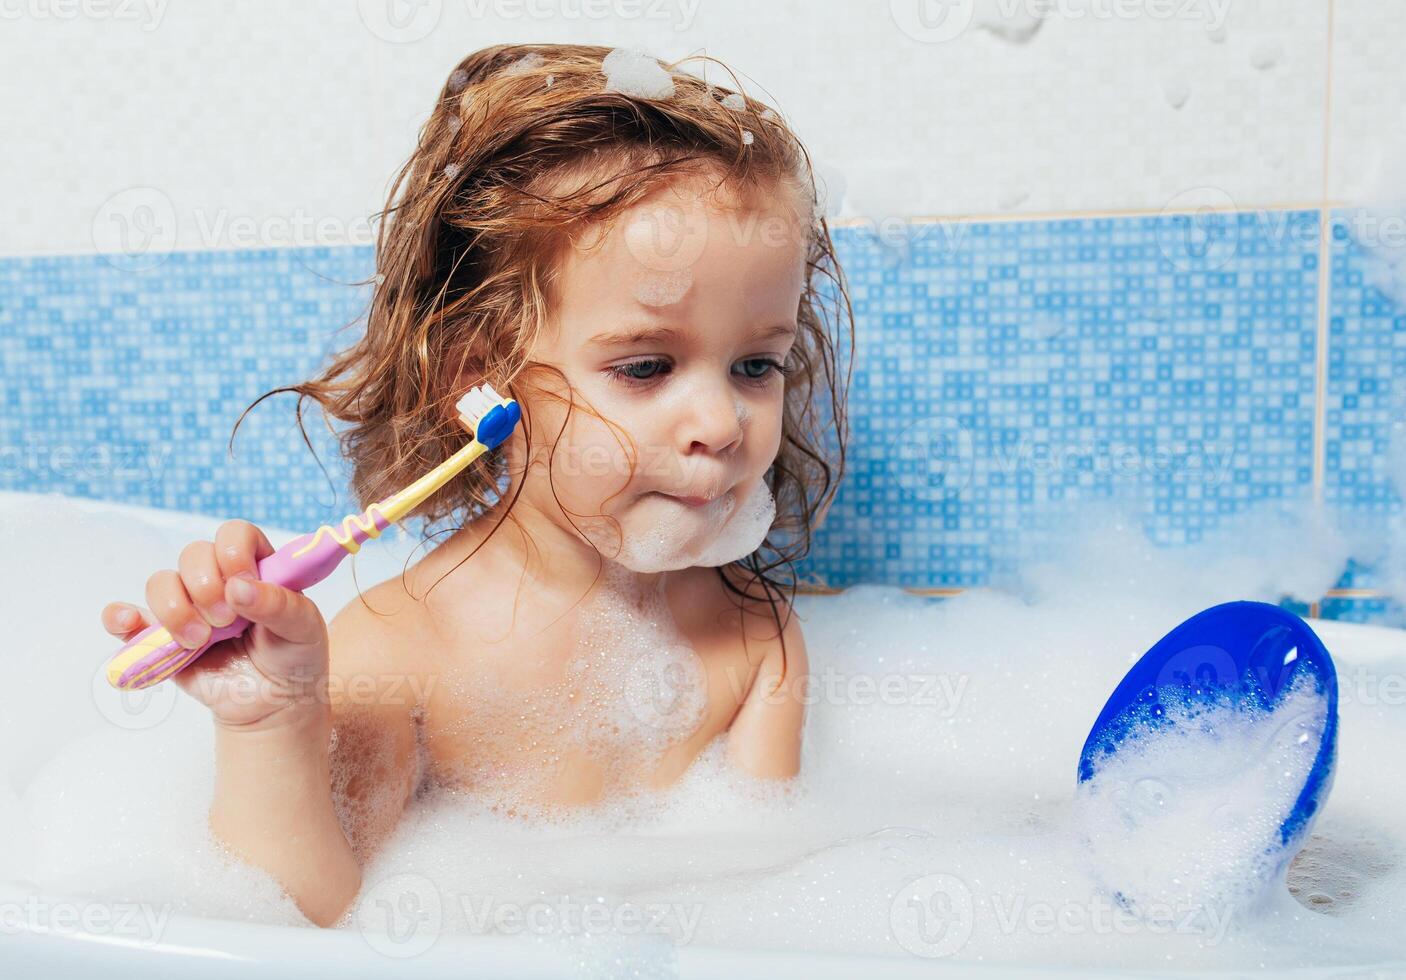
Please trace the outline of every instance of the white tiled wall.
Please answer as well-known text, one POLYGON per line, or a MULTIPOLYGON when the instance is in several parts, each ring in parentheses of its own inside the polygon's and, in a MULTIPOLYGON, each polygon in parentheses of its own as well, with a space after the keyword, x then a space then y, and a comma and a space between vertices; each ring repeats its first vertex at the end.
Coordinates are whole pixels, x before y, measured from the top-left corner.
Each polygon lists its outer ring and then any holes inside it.
POLYGON ((180 0, 6 0, 0 7, 0 96, 7 140, 0 161, 0 254, 79 253, 120 248, 121 236, 147 236, 156 248, 220 248, 369 240, 368 217, 378 209, 446 72, 469 51, 499 41, 572 41, 642 47, 667 60, 703 52, 729 63, 751 93, 773 100, 817 157, 846 176, 846 214, 980 215, 1151 211, 1198 206, 1316 206, 1324 201, 1325 161, 1329 202, 1347 202, 1400 172, 1406 11, 1402 0, 947 0, 948 20, 933 20, 942 0, 778 0, 318 0, 311 2, 180 0))

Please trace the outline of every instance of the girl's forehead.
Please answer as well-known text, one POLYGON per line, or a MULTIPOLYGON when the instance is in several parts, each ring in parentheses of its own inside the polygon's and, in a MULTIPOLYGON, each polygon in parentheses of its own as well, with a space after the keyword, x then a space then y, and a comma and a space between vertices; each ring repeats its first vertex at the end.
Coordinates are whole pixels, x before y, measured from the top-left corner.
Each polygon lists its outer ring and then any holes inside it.
POLYGON ((567 342, 583 343, 604 326, 615 328, 663 319, 682 328, 697 323, 793 319, 803 286, 806 251, 805 230, 788 203, 758 199, 752 207, 720 207, 705 196, 673 193, 654 195, 622 213, 605 234, 569 252, 561 270, 559 301, 567 342))

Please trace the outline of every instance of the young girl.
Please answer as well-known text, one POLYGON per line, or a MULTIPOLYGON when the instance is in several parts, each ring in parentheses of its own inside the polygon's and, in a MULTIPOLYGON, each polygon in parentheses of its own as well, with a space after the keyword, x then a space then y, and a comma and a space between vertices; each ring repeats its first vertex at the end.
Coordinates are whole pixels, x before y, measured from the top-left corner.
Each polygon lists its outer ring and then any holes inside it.
POLYGON ((854 323, 805 152, 776 114, 755 101, 634 52, 574 45, 506 46, 479 50, 453 70, 392 193, 378 240, 376 282, 365 335, 316 379, 290 388, 351 425, 340 434, 361 508, 410 483, 465 443, 454 402, 482 381, 519 400, 524 418, 502 449, 471 466, 416 512, 423 519, 468 518, 421 561, 344 607, 328 626, 308 597, 255 579, 256 562, 274 549, 257 526, 232 520, 147 581, 148 612, 118 601, 103 609, 104 626, 124 640, 157 620, 191 648, 239 614, 254 624, 244 636, 217 645, 176 679, 214 713, 218 771, 210 827, 228 848, 276 877, 313 923, 336 924, 360 891, 362 867, 394 828, 417 789, 431 783, 473 793, 508 814, 540 813, 669 786, 719 736, 735 765, 757 777, 787 779, 799 770, 805 642, 773 572, 802 557, 843 473, 847 376, 837 379, 835 326, 854 323), (837 286, 834 318, 822 316, 822 279, 837 286), (839 449, 832 464, 822 427, 834 427, 839 449))

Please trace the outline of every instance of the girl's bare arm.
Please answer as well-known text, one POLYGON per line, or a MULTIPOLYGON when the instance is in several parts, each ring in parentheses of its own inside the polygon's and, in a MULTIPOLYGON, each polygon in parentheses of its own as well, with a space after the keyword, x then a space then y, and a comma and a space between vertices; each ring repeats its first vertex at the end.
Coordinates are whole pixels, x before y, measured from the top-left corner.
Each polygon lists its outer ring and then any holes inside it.
POLYGON ((329 747, 332 716, 328 705, 274 727, 245 730, 216 727, 216 787, 210 811, 210 826, 215 837, 239 858, 262 869, 277 879, 310 921, 322 927, 336 924, 360 890, 360 866, 337 818, 331 793, 329 747))
POLYGON ((783 612, 785 651, 778 637, 771 638, 751 688, 728 733, 727 741, 729 756, 740 767, 754 776, 765 778, 788 778, 800 772, 801 746, 805 714, 805 680, 808 670, 806 647, 798 616, 789 608, 783 612))
POLYGON ((394 828, 413 789, 416 760, 412 687, 371 669, 379 659, 375 621, 355 599, 329 624, 330 668, 323 693, 300 714, 281 717, 277 725, 242 730, 221 725, 217 730, 217 782, 209 819, 215 836, 234 853, 275 877, 310 921, 323 928, 340 922, 361 890, 363 862, 394 828))

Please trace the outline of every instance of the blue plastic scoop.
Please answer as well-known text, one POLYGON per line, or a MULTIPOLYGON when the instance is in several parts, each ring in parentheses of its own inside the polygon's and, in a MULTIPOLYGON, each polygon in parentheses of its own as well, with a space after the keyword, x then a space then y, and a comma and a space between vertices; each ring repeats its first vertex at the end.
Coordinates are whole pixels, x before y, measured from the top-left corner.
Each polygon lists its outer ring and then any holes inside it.
MULTIPOLYGON (((1278 606, 1255 601, 1235 601, 1204 609, 1174 628, 1137 661, 1113 692, 1092 727, 1079 758, 1078 784, 1094 779, 1101 767, 1132 747, 1145 748, 1145 741, 1178 734, 1176 725, 1188 726, 1186 707, 1203 703, 1258 717, 1280 705, 1292 685, 1321 699, 1322 725, 1313 735, 1319 740, 1301 790, 1279 826, 1277 860, 1282 870, 1302 845, 1331 788, 1337 741, 1338 695, 1335 666, 1321 641, 1301 618, 1278 606), (1183 710, 1168 711, 1168 704, 1183 710)), ((1124 907, 1133 907, 1114 881, 1105 881, 1124 907)), ((1239 762, 1234 758, 1209 760, 1232 768, 1239 762)), ((1296 736, 1306 742, 1308 734, 1296 736)))

